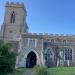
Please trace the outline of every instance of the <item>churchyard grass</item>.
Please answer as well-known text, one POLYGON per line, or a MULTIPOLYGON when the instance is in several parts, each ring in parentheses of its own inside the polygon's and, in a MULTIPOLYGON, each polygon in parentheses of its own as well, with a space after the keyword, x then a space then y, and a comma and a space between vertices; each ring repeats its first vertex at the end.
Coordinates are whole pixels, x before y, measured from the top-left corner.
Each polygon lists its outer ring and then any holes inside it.
POLYGON ((16 69, 14 73, 8 75, 23 75, 25 71, 25 68, 20 68, 16 69))
MULTIPOLYGON (((75 67, 59 67, 57 68, 48 68, 47 70, 49 74, 50 75, 75 75, 75 67)), ((20 69, 16 69, 16 71, 12 74, 8 74, 11 75, 23 75, 26 69, 24 68, 18 68, 20 69)))
POLYGON ((25 73, 25 68, 18 68, 20 69, 16 69, 15 74, 16 75, 23 75, 24 71, 25 73))
POLYGON ((48 68, 48 70, 47 70, 50 75, 75 75, 75 67, 60 67, 58 68, 48 68))

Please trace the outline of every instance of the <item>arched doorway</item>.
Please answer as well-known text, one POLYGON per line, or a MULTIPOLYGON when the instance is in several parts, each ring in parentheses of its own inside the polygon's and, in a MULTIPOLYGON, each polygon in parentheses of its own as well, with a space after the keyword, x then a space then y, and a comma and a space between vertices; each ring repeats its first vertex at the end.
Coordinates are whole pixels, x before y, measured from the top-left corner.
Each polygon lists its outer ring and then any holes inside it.
POLYGON ((26 64, 26 68, 32 68, 36 65, 37 57, 36 59, 36 54, 32 51, 27 55, 26 64))

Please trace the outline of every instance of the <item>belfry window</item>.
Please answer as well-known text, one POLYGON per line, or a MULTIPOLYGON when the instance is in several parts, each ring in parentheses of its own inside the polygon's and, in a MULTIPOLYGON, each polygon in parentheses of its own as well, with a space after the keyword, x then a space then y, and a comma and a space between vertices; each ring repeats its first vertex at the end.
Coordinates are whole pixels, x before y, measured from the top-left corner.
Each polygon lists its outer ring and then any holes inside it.
POLYGON ((10 18, 10 23, 15 23, 15 12, 13 11, 10 18))

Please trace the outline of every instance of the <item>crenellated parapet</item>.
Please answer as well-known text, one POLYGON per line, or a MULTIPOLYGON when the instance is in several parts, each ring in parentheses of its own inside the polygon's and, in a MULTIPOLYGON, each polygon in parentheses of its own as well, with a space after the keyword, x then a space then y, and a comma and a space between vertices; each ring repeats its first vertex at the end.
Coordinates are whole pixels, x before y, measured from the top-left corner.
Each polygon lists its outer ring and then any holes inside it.
POLYGON ((17 5, 24 7, 24 3, 15 2, 17 3, 12 2, 8 2, 7 1, 6 6, 10 6, 11 4, 11 6, 15 5, 19 6, 17 5))
POLYGON ((72 37, 75 38, 75 35, 69 34, 54 34, 42 33, 22 33, 22 35, 30 35, 35 36, 33 35, 37 36, 50 37, 70 37, 68 38, 72 37))
POLYGON ((5 6, 6 7, 10 7, 8 6, 18 8, 23 8, 26 12, 26 9, 24 3, 15 2, 17 3, 13 2, 7 2, 5 6))
MULTIPOLYGON (((50 36, 55 37, 75 37, 75 35, 69 34, 55 34, 43 33, 26 33, 29 35, 36 35, 41 36, 52 37, 50 36)), ((25 34, 25 33, 24 32, 24 34, 25 34)))

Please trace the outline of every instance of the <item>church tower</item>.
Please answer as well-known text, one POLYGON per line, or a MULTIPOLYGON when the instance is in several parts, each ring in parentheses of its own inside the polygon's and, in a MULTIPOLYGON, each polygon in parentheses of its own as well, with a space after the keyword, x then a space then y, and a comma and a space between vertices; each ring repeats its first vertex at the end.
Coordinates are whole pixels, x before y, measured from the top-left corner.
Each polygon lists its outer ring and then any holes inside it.
POLYGON ((18 39, 19 38, 21 33, 27 33, 28 31, 28 27, 26 23, 26 17, 27 13, 23 3, 19 4, 21 3, 6 3, 5 8, 5 13, 3 25, 2 24, 1 30, 2 36, 4 40, 8 41, 13 40, 11 41, 15 40, 14 41, 18 39))

